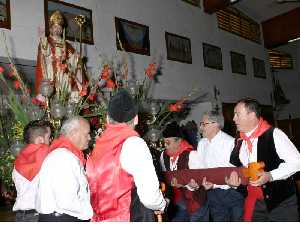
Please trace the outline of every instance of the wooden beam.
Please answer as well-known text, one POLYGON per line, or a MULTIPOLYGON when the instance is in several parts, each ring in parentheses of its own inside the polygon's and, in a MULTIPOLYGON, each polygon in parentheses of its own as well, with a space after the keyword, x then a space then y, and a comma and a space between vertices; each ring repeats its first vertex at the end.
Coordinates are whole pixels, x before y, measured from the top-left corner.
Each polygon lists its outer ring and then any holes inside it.
POLYGON ((204 11, 207 13, 211 14, 217 12, 217 11, 225 8, 230 5, 230 0, 203 0, 204 11))
POLYGON ((272 18, 262 22, 262 27, 264 39, 264 43, 266 48, 273 48, 285 44, 290 40, 295 38, 300 37, 300 7, 297 8, 292 10, 288 12, 272 18))

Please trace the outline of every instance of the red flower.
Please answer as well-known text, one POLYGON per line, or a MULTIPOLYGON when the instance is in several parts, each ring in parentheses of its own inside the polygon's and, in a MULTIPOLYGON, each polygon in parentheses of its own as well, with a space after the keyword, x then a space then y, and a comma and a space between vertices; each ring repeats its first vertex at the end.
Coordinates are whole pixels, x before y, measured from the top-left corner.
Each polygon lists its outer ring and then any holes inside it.
POLYGON ((98 117, 95 117, 91 118, 90 122, 92 126, 97 126, 99 123, 99 118, 98 117))
POLYGON ((63 63, 60 63, 59 66, 62 71, 65 71, 67 69, 67 65, 63 63))
POLYGON ((88 108, 83 108, 82 110, 84 114, 89 114, 90 112, 89 108, 87 107, 88 108))
POLYGON ((94 92, 94 94, 88 96, 88 99, 90 102, 94 102, 96 100, 96 96, 97 96, 94 92))
POLYGON ((0 67, 0 73, 3 73, 4 72, 4 68, 2 67, 0 67))
POLYGON ((149 78, 149 79, 153 80, 155 75, 157 71, 157 69, 155 63, 153 63, 149 64, 149 65, 145 72, 146 74, 149 78))
POLYGON ((6 76, 10 78, 14 77, 15 73, 14 75, 13 71, 8 72, 6 75, 8 75, 6 76))
POLYGON ((179 100, 179 101, 173 104, 170 104, 169 107, 169 111, 172 112, 178 112, 182 111, 182 110, 184 107, 184 101, 186 100, 179 100))
POLYGON ((16 80, 13 82, 14 89, 15 88, 16 89, 20 89, 21 85, 20 81, 16 80))
POLYGON ((105 80, 109 80, 111 73, 112 72, 110 67, 108 66, 110 65, 104 65, 103 69, 101 73, 101 79, 105 80))
POLYGON ((115 88, 115 84, 113 80, 109 79, 108 81, 107 79, 106 86, 108 88, 115 88))
POLYGON ((38 98, 34 97, 31 99, 32 104, 39 106, 45 107, 46 106, 46 102, 40 101, 38 98))
POLYGON ((88 89, 88 82, 87 84, 83 85, 82 90, 80 92, 80 96, 82 97, 87 95, 88 89))

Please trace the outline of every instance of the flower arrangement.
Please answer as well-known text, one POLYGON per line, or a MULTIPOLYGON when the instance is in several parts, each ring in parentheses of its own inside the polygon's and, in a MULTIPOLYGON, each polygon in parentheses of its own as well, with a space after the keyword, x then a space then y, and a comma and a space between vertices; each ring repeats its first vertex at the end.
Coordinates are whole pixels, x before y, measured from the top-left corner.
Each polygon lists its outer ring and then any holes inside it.
MULTIPOLYGON (((31 92, 24 82, 13 61, 5 44, 5 47, 10 64, 8 72, 0 67, 0 80, 6 86, 8 93, 5 105, 8 110, 4 113, 0 114, 2 119, 10 116, 10 123, 9 127, 5 127, 5 123, 1 123, 0 143, 4 143, 0 157, 0 178, 8 188, 12 187, 11 173, 15 156, 22 147, 20 143, 24 127, 30 120, 43 119, 49 120, 53 123, 56 136, 62 120, 73 115, 80 115, 89 119, 92 129, 92 137, 94 138, 102 133, 105 127, 107 107, 110 98, 117 92, 119 88, 125 88, 133 95, 137 103, 140 107, 139 117, 141 122, 137 128, 141 135, 146 138, 151 129, 162 130, 164 125, 171 120, 178 119, 187 109, 189 105, 189 101, 197 91, 193 90, 191 93, 177 101, 167 101, 158 103, 150 97, 150 90, 153 84, 158 81, 158 76, 161 75, 161 67, 160 63, 153 61, 145 68, 143 80, 128 79, 128 54, 124 51, 120 51, 122 61, 118 63, 115 59, 109 60, 102 56, 98 57, 101 59, 100 68, 98 68, 99 74, 89 81, 80 93, 79 99, 75 102, 71 102, 67 100, 68 96, 62 91, 57 99, 57 94, 51 95, 54 88, 48 80, 42 81, 41 92, 46 99, 46 102, 42 102, 35 96, 31 96, 31 92)), ((2 31, 3 43, 6 43, 4 34, 2 31)))

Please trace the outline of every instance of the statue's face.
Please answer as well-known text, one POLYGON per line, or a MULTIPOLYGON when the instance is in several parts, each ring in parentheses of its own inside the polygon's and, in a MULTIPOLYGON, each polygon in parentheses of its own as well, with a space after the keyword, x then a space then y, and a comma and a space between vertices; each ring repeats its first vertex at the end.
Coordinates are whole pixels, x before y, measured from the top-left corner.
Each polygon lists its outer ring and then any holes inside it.
POLYGON ((55 24, 51 26, 50 30, 50 34, 53 36, 59 37, 57 36, 62 36, 63 29, 61 25, 57 24, 55 24))

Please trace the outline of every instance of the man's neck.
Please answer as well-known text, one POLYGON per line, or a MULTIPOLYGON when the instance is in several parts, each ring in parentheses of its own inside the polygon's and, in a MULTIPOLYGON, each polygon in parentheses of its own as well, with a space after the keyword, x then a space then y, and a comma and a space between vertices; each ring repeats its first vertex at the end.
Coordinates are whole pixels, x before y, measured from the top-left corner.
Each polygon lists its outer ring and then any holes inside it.
POLYGON ((218 129, 216 130, 211 134, 206 137, 210 142, 217 134, 218 134, 220 130, 218 129))

